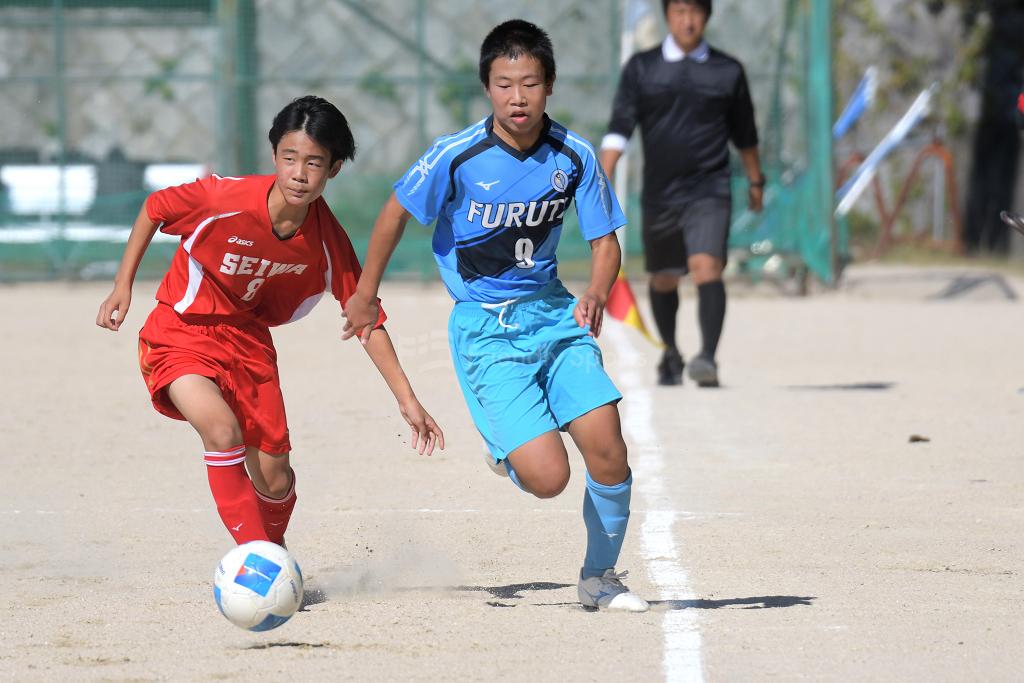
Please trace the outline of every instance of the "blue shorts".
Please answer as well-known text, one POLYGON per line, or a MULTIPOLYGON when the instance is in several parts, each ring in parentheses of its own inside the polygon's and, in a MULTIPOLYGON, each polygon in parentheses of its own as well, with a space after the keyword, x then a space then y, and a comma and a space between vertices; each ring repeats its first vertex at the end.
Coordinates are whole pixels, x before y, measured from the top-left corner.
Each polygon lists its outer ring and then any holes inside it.
POLYGON ((620 400, 622 396, 604 370, 601 351, 587 328, 580 328, 573 316, 576 299, 556 279, 537 293, 499 306, 485 306, 475 302, 456 302, 449 321, 449 342, 458 379, 474 422, 495 459, 502 460, 512 451, 544 433, 557 429, 564 430, 572 420, 596 408, 620 400))

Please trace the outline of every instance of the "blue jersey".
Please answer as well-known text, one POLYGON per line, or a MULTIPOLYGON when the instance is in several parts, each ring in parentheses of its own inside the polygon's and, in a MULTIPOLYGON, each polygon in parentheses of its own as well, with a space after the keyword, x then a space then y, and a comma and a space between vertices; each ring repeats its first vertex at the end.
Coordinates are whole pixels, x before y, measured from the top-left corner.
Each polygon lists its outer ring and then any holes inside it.
POLYGON ((556 248, 560 238, 564 214, 574 199, 583 237, 589 241, 605 235, 627 223, 590 143, 545 116, 544 126, 538 141, 530 150, 518 151, 494 134, 492 116, 453 135, 440 137, 394 186, 397 199, 406 210, 426 226, 436 221, 432 247, 445 285, 454 300, 495 303, 532 294, 557 277, 556 248))

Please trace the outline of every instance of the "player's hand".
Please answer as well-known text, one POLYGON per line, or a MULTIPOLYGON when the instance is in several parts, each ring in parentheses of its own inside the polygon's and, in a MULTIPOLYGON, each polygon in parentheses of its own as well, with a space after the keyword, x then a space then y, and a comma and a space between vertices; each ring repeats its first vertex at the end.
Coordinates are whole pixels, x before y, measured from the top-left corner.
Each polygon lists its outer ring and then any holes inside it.
POLYGON ((763 210, 764 194, 764 187, 749 187, 748 204, 749 210, 755 213, 759 213, 763 210))
POLYGON ((579 298, 574 310, 574 317, 580 327, 590 326, 589 335, 596 338, 601 332, 606 301, 606 297, 601 297, 592 292, 588 291, 579 298))
POLYGON ((111 294, 101 303, 96 320, 96 324, 101 327, 113 331, 117 331, 126 317, 131 301, 131 288, 115 287, 111 294))
POLYGON ((412 448, 418 450, 419 454, 430 456, 437 445, 444 451, 444 436, 442 430, 425 410, 416 398, 412 398, 399 403, 401 415, 410 426, 413 432, 411 442, 412 448))
POLYGON ((379 303, 375 296, 371 301, 356 292, 343 304, 343 315, 346 319, 341 338, 345 340, 358 335, 361 343, 365 345, 380 315, 379 303))

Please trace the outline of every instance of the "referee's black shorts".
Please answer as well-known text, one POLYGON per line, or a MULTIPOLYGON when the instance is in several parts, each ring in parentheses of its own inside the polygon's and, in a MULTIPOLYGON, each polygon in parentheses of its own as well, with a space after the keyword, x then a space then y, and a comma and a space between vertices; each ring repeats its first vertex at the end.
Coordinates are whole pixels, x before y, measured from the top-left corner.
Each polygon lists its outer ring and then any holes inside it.
POLYGON ((707 254, 722 260, 723 264, 727 261, 727 248, 731 218, 731 198, 714 196, 692 199, 679 206, 669 207, 644 206, 642 210, 642 234, 646 269, 647 273, 671 272, 685 275, 688 271, 687 260, 690 255, 707 254))

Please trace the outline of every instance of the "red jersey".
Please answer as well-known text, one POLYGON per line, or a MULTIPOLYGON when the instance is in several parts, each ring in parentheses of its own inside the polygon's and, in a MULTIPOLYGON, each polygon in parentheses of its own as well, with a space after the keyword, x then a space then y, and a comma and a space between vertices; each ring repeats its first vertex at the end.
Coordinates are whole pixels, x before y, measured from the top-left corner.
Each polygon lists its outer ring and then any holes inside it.
MULTIPOLYGON (((349 238, 321 196, 311 204, 304 222, 292 236, 282 240, 273 232, 267 201, 276 176, 221 177, 214 175, 196 181, 152 193, 145 203, 147 214, 162 232, 183 238, 157 293, 157 300, 174 308, 185 320, 254 320, 271 327, 291 322, 307 315, 328 288, 341 304, 354 294, 361 270, 349 238)), ((382 309, 378 326, 386 319, 382 309)))

